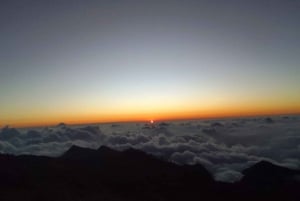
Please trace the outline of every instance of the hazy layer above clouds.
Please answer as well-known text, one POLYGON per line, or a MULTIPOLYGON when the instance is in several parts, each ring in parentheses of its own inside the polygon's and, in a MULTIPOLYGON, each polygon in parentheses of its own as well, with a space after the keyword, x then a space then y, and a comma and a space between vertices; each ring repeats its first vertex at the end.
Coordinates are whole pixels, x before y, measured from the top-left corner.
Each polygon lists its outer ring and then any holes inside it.
POLYGON ((28 129, 17 129, 6 127, 0 131, 0 152, 4 153, 19 154, 29 154, 38 155, 57 156, 61 154, 73 145, 77 145, 85 147, 96 148, 102 145, 106 145, 119 150, 125 149, 129 147, 133 147, 155 155, 166 160, 181 164, 192 164, 199 163, 203 165, 214 174, 216 180, 232 182, 238 180, 242 177, 241 170, 260 160, 266 160, 292 168, 300 169, 300 116, 291 116, 287 117, 258 118, 191 121, 179 121, 159 123, 152 125, 146 125, 139 123, 105 124, 81 126, 70 126, 62 124, 55 127, 28 129))

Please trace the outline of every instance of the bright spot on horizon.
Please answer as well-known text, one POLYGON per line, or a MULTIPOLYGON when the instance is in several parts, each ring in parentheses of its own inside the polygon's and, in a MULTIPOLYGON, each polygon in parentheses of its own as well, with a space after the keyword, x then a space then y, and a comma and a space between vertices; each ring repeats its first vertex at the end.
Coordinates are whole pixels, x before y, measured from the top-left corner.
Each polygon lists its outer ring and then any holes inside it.
POLYGON ((300 11, 299 1, 268 1, 264 0, 242 1, 231 0, 225 1, 192 1, 167 0, 159 1, 72 1, 68 3, 50 3, 46 1, 34 1, 27 3, 20 1, 1 1, 0 12, 1 17, 0 52, 0 127, 5 125, 22 126, 55 125, 62 121, 71 124, 144 121, 149 123, 151 119, 166 120, 282 114, 300 114, 300 62, 299 27, 300 11))
POLYGON ((154 120, 150 120, 150 123, 153 124, 154 122, 154 120))

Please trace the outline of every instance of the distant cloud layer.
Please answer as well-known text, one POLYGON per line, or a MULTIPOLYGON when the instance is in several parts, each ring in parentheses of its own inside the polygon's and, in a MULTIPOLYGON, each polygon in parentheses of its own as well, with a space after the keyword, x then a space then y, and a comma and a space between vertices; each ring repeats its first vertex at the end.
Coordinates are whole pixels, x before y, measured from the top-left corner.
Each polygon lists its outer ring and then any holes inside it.
POLYGON ((297 116, 289 117, 237 119, 198 121, 172 122, 158 124, 153 127, 142 124, 107 124, 77 127, 61 124, 55 127, 35 129, 17 129, 6 127, 0 131, 0 152, 4 153, 19 154, 28 154, 54 156, 58 156, 68 149, 73 144, 85 147, 96 148, 102 145, 106 145, 121 150, 131 147, 136 148, 173 162, 180 164, 193 164, 200 163, 210 170, 214 175, 216 180, 231 182, 238 180, 242 177, 241 170, 262 159, 266 160, 292 168, 300 169, 300 118, 297 116))

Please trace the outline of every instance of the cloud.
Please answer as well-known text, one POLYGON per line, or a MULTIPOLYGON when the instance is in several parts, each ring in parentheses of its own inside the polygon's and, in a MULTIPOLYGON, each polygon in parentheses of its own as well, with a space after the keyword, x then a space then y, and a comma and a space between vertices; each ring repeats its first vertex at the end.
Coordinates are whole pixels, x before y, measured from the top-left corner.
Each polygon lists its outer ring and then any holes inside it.
POLYGON ((17 129, 11 128, 10 128, 7 126, 5 127, 1 130, 0 136, 0 140, 6 141, 8 140, 12 140, 12 139, 20 137, 20 133, 17 129))
POLYGON ((240 180, 243 176, 240 172, 233 170, 225 168, 221 168, 215 173, 214 177, 216 181, 221 181, 226 182, 233 183, 240 180))
POLYGON ((30 130, 22 132, 16 129, 7 127, 3 128, 0 133, 0 150, 2 153, 21 154, 30 154, 39 155, 56 156, 61 154, 74 144, 81 146, 87 147, 91 147, 95 148, 99 146, 100 141, 105 138, 101 131, 98 127, 91 127, 91 126, 79 128, 71 128, 61 124, 58 126, 53 128, 49 128, 34 130, 30 130))
POLYGON ((70 126, 63 124, 53 127, 34 129, 17 129, 6 127, 0 130, 0 151, 3 153, 57 156, 61 154, 74 144, 85 147, 97 148, 101 145, 106 145, 121 150, 131 147, 142 150, 146 152, 157 156, 166 160, 181 164, 194 164, 199 163, 203 165, 211 171, 217 180, 231 182, 240 179, 242 170, 260 160, 268 160, 281 165, 296 169, 300 169, 300 163, 299 159, 300 151, 300 139, 299 135, 300 129, 300 118, 296 116, 290 117, 254 118, 196 121, 170 122, 158 124, 153 128, 143 130, 144 124, 103 124, 95 126, 84 126, 80 127, 70 126))
POLYGON ((179 152, 176 152, 171 155, 170 160, 180 164, 187 164, 191 165, 195 164, 194 158, 196 157, 196 154, 192 152, 187 150, 188 151, 181 152, 183 153, 179 152))
POLYGON ((16 153, 16 147, 9 143, 10 142, 0 141, 0 152, 5 153, 16 153))

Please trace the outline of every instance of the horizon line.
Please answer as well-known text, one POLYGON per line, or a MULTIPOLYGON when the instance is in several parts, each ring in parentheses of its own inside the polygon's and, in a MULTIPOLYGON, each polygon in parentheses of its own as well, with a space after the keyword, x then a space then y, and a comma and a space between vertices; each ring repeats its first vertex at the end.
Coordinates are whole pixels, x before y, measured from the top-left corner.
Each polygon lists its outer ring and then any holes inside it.
POLYGON ((59 121, 55 123, 43 124, 34 123, 29 125, 19 126, 13 126, 13 124, 3 124, 1 127, 3 128, 7 126, 9 127, 22 129, 23 128, 34 128, 51 127, 59 125, 61 123, 72 126, 89 125, 98 124, 102 124, 133 123, 142 123, 142 122, 146 123, 150 121, 150 120, 154 120, 155 122, 172 121, 185 121, 204 120, 221 119, 238 118, 242 118, 261 117, 268 116, 272 117, 277 116, 283 116, 290 115, 295 116, 300 115, 299 111, 294 113, 280 113, 276 114, 272 113, 252 114, 246 115, 247 114, 235 115, 222 115, 218 116, 200 117, 187 117, 179 118, 181 117, 175 118, 160 118, 154 119, 156 118, 150 119, 151 118, 147 119, 125 120, 107 121, 101 121, 81 122, 76 123, 78 122, 59 121))

